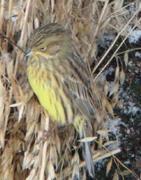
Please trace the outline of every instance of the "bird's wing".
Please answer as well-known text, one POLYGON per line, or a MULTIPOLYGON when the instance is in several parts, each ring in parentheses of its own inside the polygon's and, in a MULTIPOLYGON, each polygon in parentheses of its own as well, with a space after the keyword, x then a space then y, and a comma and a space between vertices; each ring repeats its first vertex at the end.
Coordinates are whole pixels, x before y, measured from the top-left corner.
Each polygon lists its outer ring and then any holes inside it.
POLYGON ((92 119, 94 115, 94 108, 92 104, 90 96, 89 96, 87 87, 83 86, 85 85, 80 82, 74 80, 76 79, 69 78, 67 77, 64 82, 66 87, 67 87, 69 94, 72 100, 82 114, 84 114, 88 119, 92 119))
POLYGON ((94 110, 92 93, 91 86, 91 80, 90 82, 91 77, 89 71, 88 71, 86 63, 84 63, 82 59, 81 60, 79 55, 74 55, 70 57, 69 62, 71 62, 70 65, 72 66, 71 71, 67 74, 65 75, 64 80, 64 84, 67 89, 72 100, 82 114, 88 119, 93 119, 94 117, 95 110, 94 110))

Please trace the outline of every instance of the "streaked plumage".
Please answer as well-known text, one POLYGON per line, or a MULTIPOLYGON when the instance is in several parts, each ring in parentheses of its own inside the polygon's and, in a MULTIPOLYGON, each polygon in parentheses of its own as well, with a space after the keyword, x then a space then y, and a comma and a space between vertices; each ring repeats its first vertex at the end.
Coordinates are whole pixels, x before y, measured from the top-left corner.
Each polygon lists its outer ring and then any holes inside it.
MULTIPOLYGON (((91 87, 91 74, 88 69, 86 65, 77 52, 73 45, 73 42, 71 38, 70 32, 66 30, 60 25, 53 23, 39 28, 35 31, 31 37, 28 42, 28 49, 30 50, 27 68, 27 73, 30 84, 34 92, 37 96, 41 104, 45 109, 48 113, 51 119, 59 124, 73 123, 75 128, 78 132, 82 138, 85 134, 85 123, 93 120, 95 112, 93 106, 93 93, 91 87)), ((86 142, 85 147, 86 152, 85 157, 88 170, 90 174, 93 174, 93 166, 92 162, 88 148, 88 144, 86 142)))

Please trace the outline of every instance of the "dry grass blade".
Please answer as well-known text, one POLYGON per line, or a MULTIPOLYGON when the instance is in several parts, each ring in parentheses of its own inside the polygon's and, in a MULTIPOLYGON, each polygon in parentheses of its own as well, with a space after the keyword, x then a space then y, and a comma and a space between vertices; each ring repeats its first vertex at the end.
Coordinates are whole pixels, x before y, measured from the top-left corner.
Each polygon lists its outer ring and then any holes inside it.
POLYGON ((108 163, 106 169, 106 175, 108 175, 111 169, 113 162, 112 157, 111 159, 108 163))
MULTIPOLYGON (((6 95, 5 90, 1 81, 0 82, 0 129, 4 129, 3 127, 4 125, 4 112, 5 102, 4 104, 6 95)), ((4 148, 2 147, 4 147, 4 140, 5 136, 4 138, 5 135, 3 131, 1 130, 0 133, 0 147, 4 148)))
MULTIPOLYGON (((41 163, 41 167, 39 179, 42 180, 44 180, 44 175, 46 167, 46 159, 47 153, 46 155, 47 151, 48 143, 46 142, 44 142, 42 149, 42 155, 41 159, 42 157, 41 163)), ((45 119, 43 125, 44 123, 44 131, 48 131, 49 129, 49 118, 47 118, 45 119)), ((54 168, 53 167, 51 161, 48 166, 49 166, 49 172, 52 172, 54 168)), ((50 174, 49 177, 51 179, 55 178, 54 177, 54 176, 50 174)))
POLYGON ((0 21, 1 19, 0 24, 0 33, 2 30, 3 24, 4 12, 5 0, 1 0, 0 9, 0 21))
MULTIPOLYGON (((97 162, 106 158, 111 157, 111 156, 116 154, 120 152, 122 150, 118 149, 115 149, 117 150, 113 150, 109 152, 103 151, 100 152, 100 151, 93 156, 94 163, 95 162, 97 162)), ((70 176, 70 175, 72 172, 72 167, 69 167, 63 170, 65 171, 61 172, 65 175, 63 176, 66 177, 70 176)), ((81 169, 85 167, 86 165, 84 161, 80 163, 79 164, 79 169, 81 169)), ((59 178, 59 176, 61 175, 57 174, 57 178, 59 178)))
POLYGON ((87 138, 80 139, 79 142, 91 142, 95 140, 96 139, 98 138, 96 137, 85 137, 87 138))
POLYGON ((23 24, 21 35, 19 43, 20 46, 23 47, 25 46, 26 42, 27 39, 25 39, 27 26, 28 17, 30 13, 30 7, 32 2, 33 4, 33 0, 27 0, 29 1, 25 1, 27 2, 25 14, 23 24))
MULTIPOLYGON (((123 28, 118 34, 115 39, 110 46, 104 55, 100 60, 93 70, 93 74, 95 72, 104 59, 112 48, 122 33, 123 32, 124 32, 127 27, 128 29, 128 27, 131 22, 136 16, 138 13, 138 12, 137 10, 134 14, 123 28)), ((132 28, 132 29, 124 39, 120 45, 116 50, 116 51, 107 63, 100 72, 100 74, 99 72, 95 78, 96 79, 107 66, 111 61, 115 55, 116 53, 124 42, 134 29, 136 27, 132 28)))
MULTIPOLYGON (((95 77, 95 81, 99 76, 106 68, 110 63, 115 56, 118 51, 128 37, 133 31, 136 27, 136 25, 133 26, 133 27, 129 32, 124 38, 122 42, 115 51, 111 58, 110 58, 106 64, 105 66, 104 64, 104 66, 100 71, 95 77)), ((138 11, 137 11, 127 24, 132 20, 134 19, 132 18, 136 17, 134 16, 138 14, 138 11)), ((97 68, 102 61, 103 61, 103 57, 105 57, 105 54, 100 61, 100 63, 98 63, 97 68)), ((138 24, 141 20, 141 17, 138 21, 138 24)), ((107 52, 108 52, 107 50, 106 54, 107 56, 107 52)), ((98 68, 94 69, 95 70, 98 68)), ((114 44, 113 42, 112 44, 114 44)))

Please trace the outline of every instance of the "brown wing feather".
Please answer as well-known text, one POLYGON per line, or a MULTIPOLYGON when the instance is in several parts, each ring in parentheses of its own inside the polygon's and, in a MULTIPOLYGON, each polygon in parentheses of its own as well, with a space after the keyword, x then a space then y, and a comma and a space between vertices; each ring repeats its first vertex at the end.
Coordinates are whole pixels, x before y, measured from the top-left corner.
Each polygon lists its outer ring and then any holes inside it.
POLYGON ((82 60, 78 54, 74 54, 70 56, 68 61, 72 67, 70 72, 64 76, 64 84, 67 89, 67 92, 69 92, 69 94, 73 102, 76 106, 79 111, 88 119, 93 119, 95 111, 94 109, 93 102, 91 84, 91 75, 87 67, 87 64, 82 60))

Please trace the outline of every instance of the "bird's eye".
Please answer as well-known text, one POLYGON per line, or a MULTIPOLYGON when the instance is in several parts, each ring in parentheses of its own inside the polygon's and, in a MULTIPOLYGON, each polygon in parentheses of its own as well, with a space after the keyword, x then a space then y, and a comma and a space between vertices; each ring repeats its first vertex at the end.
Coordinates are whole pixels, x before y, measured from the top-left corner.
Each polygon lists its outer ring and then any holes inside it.
POLYGON ((45 47, 43 47, 39 49, 42 51, 44 51, 48 48, 45 47))

